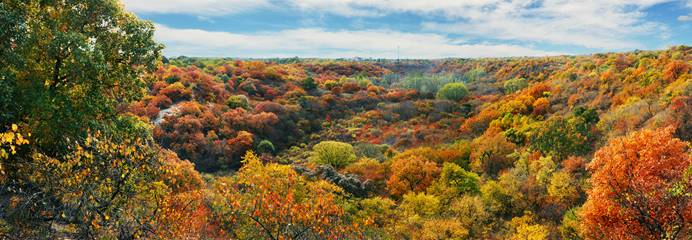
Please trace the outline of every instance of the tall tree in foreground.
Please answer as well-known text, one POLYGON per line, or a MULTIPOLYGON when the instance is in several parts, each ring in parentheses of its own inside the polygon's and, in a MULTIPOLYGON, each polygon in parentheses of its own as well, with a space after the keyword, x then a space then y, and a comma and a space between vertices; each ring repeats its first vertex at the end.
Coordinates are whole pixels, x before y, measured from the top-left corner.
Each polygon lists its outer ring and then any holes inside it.
POLYGON ((5 0, 0 3, 0 91, 5 99, 11 99, 12 103, 0 103, 0 110, 3 114, 0 124, 4 126, 22 121, 26 121, 35 137, 34 143, 43 153, 53 156, 65 154, 67 148, 74 140, 87 137, 87 129, 104 130, 116 128, 117 107, 141 96, 146 86, 140 75, 146 70, 154 68, 162 47, 153 40, 153 25, 149 22, 140 20, 131 13, 124 11, 118 0, 76 0, 54 1, 24 0, 5 0))
POLYGON ((591 181, 593 185, 582 211, 584 228, 587 232, 587 236, 597 239, 689 239, 691 233, 692 211, 692 204, 690 192, 692 185, 690 177, 692 160, 688 147, 689 143, 673 137, 673 127, 662 129, 640 131, 625 137, 612 140, 607 145, 596 152, 594 160, 589 167, 593 174, 591 181))
MULTIPOLYGON (((155 199, 159 197, 165 188, 157 179, 160 162, 152 142, 149 126, 137 119, 119 114, 118 108, 141 96, 146 86, 141 74, 154 68, 160 55, 161 46, 153 41, 153 25, 124 10, 118 0, 68 0, 54 1, 32 0, 2 0, 0 5, 0 132, 8 133, 10 127, 18 140, 17 132, 31 133, 28 143, 15 140, 13 145, 26 145, 19 149, 11 144, 7 147, 12 154, 3 155, 2 170, 4 180, 0 192, 2 207, 0 236, 23 239, 58 238, 55 234, 74 234, 71 238, 86 239, 98 237, 129 239, 148 233, 150 228, 148 220, 156 213, 155 199)), ((0 145, 4 150, 7 144, 0 145)))

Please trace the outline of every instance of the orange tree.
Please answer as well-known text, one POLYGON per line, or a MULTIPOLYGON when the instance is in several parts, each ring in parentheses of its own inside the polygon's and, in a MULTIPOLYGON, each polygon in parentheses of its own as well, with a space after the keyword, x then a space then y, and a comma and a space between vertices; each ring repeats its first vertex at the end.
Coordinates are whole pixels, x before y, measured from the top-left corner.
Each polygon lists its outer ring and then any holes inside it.
POLYGON ((215 196, 206 187, 201 175, 194 169, 194 165, 189 161, 179 159, 175 153, 169 150, 164 150, 160 155, 163 159, 162 173, 159 178, 170 188, 164 197, 157 199, 158 207, 154 226, 152 230, 156 238, 167 239, 213 239, 228 238, 225 233, 219 226, 219 222, 213 217, 207 200, 215 196))
POLYGON ((344 192, 339 188, 325 181, 311 182, 306 180, 295 172, 290 166, 275 164, 263 164, 255 154, 250 151, 244 156, 244 165, 235 176, 219 179, 215 188, 222 197, 211 203, 216 211, 216 215, 222 218, 224 227, 232 236, 242 239, 340 239, 358 236, 358 223, 350 223, 342 207, 338 205, 339 200, 337 193, 344 192))
POLYGON ((584 227, 590 237, 600 239, 688 239, 690 235, 690 223, 692 219, 692 203, 690 199, 690 175, 692 159, 688 148, 689 144, 673 137, 673 127, 636 132, 626 137, 611 140, 607 145, 596 152, 595 157, 589 168, 594 173, 591 180, 593 187, 588 193, 588 199, 582 210, 584 227))
POLYGON ((423 157, 416 155, 405 157, 400 157, 394 160, 391 166, 391 175, 387 182, 388 189, 392 195, 400 196, 405 194, 410 191, 419 192, 424 190, 431 185, 440 173, 440 169, 435 162, 429 161, 423 157))

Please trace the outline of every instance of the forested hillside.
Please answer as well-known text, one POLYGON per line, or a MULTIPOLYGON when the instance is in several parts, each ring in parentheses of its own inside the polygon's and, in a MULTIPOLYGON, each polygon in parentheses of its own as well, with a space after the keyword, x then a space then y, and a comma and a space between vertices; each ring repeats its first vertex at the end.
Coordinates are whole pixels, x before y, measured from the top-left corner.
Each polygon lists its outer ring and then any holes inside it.
POLYGON ((161 56, 162 47, 153 40, 153 25, 126 12, 113 0, 95 5, 86 1, 69 6, 62 1, 8 1, 0 2, 0 236, 4 239, 515 239, 690 239, 692 233, 692 47, 676 46, 665 50, 550 57, 422 60, 284 59, 252 60, 161 56))

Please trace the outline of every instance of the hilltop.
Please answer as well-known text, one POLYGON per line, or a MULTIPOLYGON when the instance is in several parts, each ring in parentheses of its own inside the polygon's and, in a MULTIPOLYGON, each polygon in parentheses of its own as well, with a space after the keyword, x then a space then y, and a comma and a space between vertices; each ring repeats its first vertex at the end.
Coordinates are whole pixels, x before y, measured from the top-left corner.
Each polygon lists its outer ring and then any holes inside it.
POLYGON ((677 46, 664 50, 553 57, 425 60, 166 58, 162 56, 164 46, 154 41, 154 32, 165 28, 126 12, 120 1, 0 1, 0 239, 690 239, 692 235, 692 150, 692 46, 677 46))

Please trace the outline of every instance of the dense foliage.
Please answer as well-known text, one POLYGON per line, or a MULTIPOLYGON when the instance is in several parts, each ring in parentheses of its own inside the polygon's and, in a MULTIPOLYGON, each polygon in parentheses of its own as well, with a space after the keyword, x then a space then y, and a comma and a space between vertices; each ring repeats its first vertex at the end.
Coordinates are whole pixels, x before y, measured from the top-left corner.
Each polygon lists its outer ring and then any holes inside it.
POLYGON ((458 101, 462 99, 468 95, 468 90, 464 84, 462 83, 449 83, 444 85, 441 89, 437 91, 437 97, 441 99, 451 100, 454 101, 458 101))
POLYGON ((0 4, 0 238, 19 239, 453 239, 689 239, 692 235, 692 185, 692 48, 680 45, 667 50, 533 58, 415 60, 364 60, 284 59, 254 60, 187 58, 160 59, 161 47, 152 40, 153 26, 124 11, 118 1, 8 1, 0 4))
POLYGON ((649 130, 633 133, 626 137, 614 139, 596 153, 591 166, 593 187, 589 193, 589 198, 583 208, 585 223, 589 225, 588 234, 597 238, 634 238, 638 237, 651 238, 676 239, 679 235, 688 236, 692 215, 692 206, 689 202, 689 191, 692 187, 690 176, 692 159, 684 142, 672 137, 673 128, 658 129, 658 133, 649 130))

